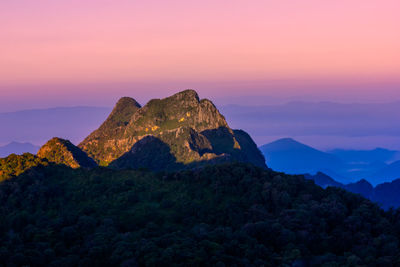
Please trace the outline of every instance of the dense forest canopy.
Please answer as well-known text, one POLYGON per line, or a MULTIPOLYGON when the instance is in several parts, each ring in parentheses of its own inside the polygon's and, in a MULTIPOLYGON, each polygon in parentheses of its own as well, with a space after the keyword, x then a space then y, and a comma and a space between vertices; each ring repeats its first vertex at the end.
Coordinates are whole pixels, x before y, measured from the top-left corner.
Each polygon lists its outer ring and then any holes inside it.
POLYGON ((338 188, 323 189, 301 176, 291 176, 242 163, 225 163, 196 169, 176 172, 152 172, 144 170, 113 170, 104 168, 86 169, 72 169, 65 166, 38 166, 0 184, 0 265, 9 266, 161 266, 169 265, 194 266, 214 265, 223 266, 281 266, 353 266, 357 265, 376 266, 399 266, 400 212, 395 210, 384 211, 368 200, 338 188))

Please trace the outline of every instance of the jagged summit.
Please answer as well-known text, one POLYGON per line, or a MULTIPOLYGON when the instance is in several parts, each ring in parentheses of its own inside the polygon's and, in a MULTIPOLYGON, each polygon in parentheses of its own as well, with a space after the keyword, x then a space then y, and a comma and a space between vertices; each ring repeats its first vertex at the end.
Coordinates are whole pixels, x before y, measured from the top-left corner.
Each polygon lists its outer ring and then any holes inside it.
POLYGON ((119 109, 117 104, 113 111, 101 127, 88 136, 79 146, 83 150, 100 164, 106 166, 113 162, 112 167, 125 168, 148 167, 152 169, 156 169, 168 162, 174 161, 179 166, 211 161, 231 159, 238 161, 252 162, 257 165, 265 167, 264 159, 254 143, 247 134, 235 133, 228 125, 224 117, 210 100, 200 98, 195 90, 186 90, 162 99, 152 99, 143 107, 128 105, 129 109, 119 109), (115 117, 122 118, 117 125, 115 117), (157 168, 155 166, 154 158, 158 158, 157 168), (143 142, 139 142, 150 135, 155 138, 146 138, 143 142), (162 156, 158 153, 169 153, 162 156), (139 161, 138 152, 141 156, 139 161))
POLYGON ((80 168, 78 167, 91 168, 97 165, 94 160, 88 157, 85 152, 80 149, 71 143, 70 141, 55 137, 50 140, 44 145, 40 148, 37 154, 38 157, 46 159, 50 162, 53 162, 57 164, 63 164, 68 166, 72 168, 80 168))
POLYGON ((142 108, 137 111, 133 116, 126 130, 126 136, 129 136, 133 134, 151 134, 158 133, 164 130, 170 130, 185 126, 190 127, 198 131, 202 131, 208 129, 212 129, 220 127, 229 127, 225 119, 211 101, 204 99, 200 100, 197 93, 193 90, 186 90, 163 99, 155 99, 151 100, 142 108))
POLYGON ((135 112, 141 108, 141 106, 135 99, 128 97, 122 97, 116 104, 114 108, 108 117, 100 127, 89 135, 79 146, 80 148, 86 150, 91 157, 98 159, 98 162, 102 165, 106 165, 105 163, 110 161, 121 154, 118 147, 122 145, 114 142, 122 139, 126 128, 135 112))
POLYGON ((100 137, 104 135, 113 136, 119 132, 123 133, 123 129, 127 126, 132 116, 137 110, 141 108, 140 104, 134 99, 129 97, 122 97, 116 104, 114 108, 104 123, 100 126, 98 130, 94 131, 88 138, 96 137, 100 137))

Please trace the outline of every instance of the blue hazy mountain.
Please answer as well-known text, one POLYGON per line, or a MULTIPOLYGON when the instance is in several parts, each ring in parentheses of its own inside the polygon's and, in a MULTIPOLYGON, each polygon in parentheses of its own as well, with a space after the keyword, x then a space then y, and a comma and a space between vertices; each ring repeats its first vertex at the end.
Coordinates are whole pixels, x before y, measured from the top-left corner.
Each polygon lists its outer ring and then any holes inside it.
MULTIPOLYGON (((362 179, 359 181, 354 183, 350 183, 346 185, 344 185, 344 189, 345 189, 351 192, 359 194, 369 199, 373 200, 374 198, 374 188, 367 180, 363 179, 362 179)), ((379 200, 375 200, 376 202, 381 203, 383 203, 379 200)))
POLYGON ((364 179, 362 179, 356 182, 352 183, 345 184, 338 182, 329 176, 321 172, 316 173, 315 175, 305 174, 305 178, 313 180, 315 183, 323 188, 326 188, 330 186, 342 188, 348 191, 359 194, 367 198, 372 199, 373 195, 374 188, 369 182, 364 179))
POLYGON ((322 172, 340 182, 345 184, 358 181, 362 179, 368 180, 371 184, 376 185, 385 182, 389 182, 400 177, 400 162, 392 162, 400 156, 399 151, 390 150, 379 148, 372 150, 346 150, 338 149, 325 152, 316 149, 289 138, 284 138, 260 147, 260 149, 264 155, 268 166, 275 170, 293 174, 302 174, 306 173, 315 174, 318 172, 322 172))
POLYGON ((318 173, 314 175, 307 174, 303 175, 305 176, 305 178, 313 180, 315 183, 323 188, 326 188, 330 186, 338 187, 343 188, 344 186, 343 184, 338 182, 329 176, 324 173, 320 172, 318 172, 318 173))
POLYGON ((384 208, 395 207, 400 207, 400 179, 396 179, 391 182, 388 182, 377 185, 374 189, 374 194, 372 200, 373 200, 381 204, 384 208))
POLYGON ((0 147, 0 158, 6 157, 11 154, 15 154, 20 155, 24 153, 27 153, 36 154, 39 149, 39 147, 34 145, 30 143, 22 143, 16 142, 12 142, 8 144, 0 147))
POLYGON ((323 171, 330 174, 337 173, 338 169, 343 169, 343 162, 335 156, 331 154, 323 152, 289 138, 284 138, 268 144, 261 146, 260 149, 266 159, 267 165, 274 170, 292 174, 300 174, 309 173, 314 174, 320 171, 323 171))

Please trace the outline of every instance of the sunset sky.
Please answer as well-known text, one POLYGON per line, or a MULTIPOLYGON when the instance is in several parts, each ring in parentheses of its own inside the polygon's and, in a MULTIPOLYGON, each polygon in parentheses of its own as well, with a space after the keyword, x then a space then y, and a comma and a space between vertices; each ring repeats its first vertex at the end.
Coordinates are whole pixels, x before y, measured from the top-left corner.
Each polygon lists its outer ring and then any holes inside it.
POLYGON ((67 105, 92 105, 111 106, 120 95, 130 95, 143 102, 152 97, 162 97, 183 88, 193 88, 199 91, 201 96, 219 100, 224 104, 230 101, 225 97, 259 96, 272 102, 295 98, 315 100, 329 100, 343 102, 400 100, 400 0, 342 0, 332 1, 310 0, 198 1, 137 1, 73 0, 65 1, 43 0, 1 0, 0 8, 0 112, 29 108, 67 105))

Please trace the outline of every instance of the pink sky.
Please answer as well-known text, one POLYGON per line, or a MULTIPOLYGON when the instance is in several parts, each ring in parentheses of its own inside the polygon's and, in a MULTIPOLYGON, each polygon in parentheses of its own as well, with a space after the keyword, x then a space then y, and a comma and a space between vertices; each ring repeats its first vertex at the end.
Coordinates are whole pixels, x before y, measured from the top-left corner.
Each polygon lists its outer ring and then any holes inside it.
POLYGON ((197 87, 203 97, 220 97, 226 93, 252 95, 277 96, 316 95, 351 99, 358 95, 366 95, 368 100, 377 100, 377 96, 385 95, 380 100, 400 99, 400 0, 340 0, 332 1, 310 0, 199 1, 140 1, 70 0, 66 1, 42 0, 1 0, 0 5, 0 105, 14 105, 23 98, 36 101, 47 99, 58 105, 63 104, 61 97, 69 104, 68 99, 78 95, 87 100, 76 104, 112 104, 117 96, 127 94, 145 99, 157 95, 163 96, 180 89, 197 87), (97 100, 92 103, 88 97, 97 93, 97 100), (100 101, 102 97, 110 97, 111 101, 100 101))

